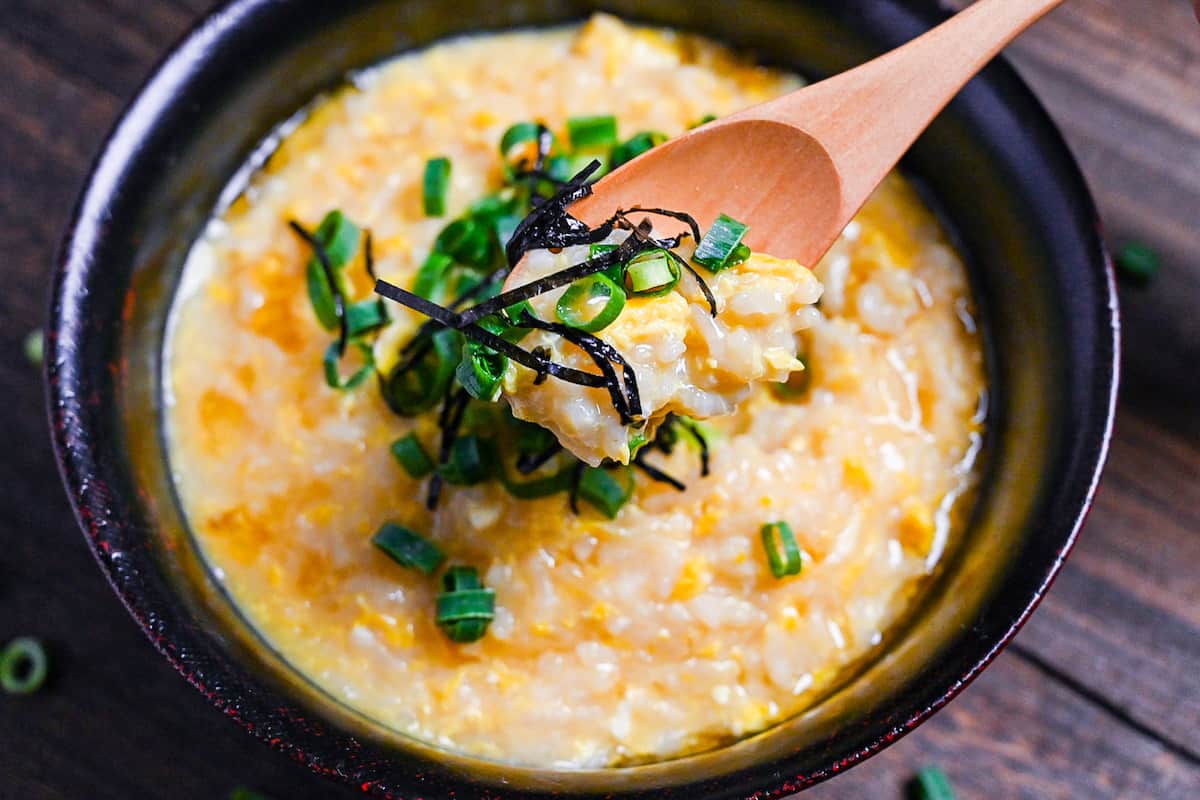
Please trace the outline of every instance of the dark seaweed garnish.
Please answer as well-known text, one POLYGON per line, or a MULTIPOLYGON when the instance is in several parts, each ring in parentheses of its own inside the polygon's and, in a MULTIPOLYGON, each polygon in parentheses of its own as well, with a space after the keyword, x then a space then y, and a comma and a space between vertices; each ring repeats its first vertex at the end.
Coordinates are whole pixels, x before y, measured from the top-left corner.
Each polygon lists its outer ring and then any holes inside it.
MULTIPOLYGON (((647 220, 635 227, 624 212, 620 211, 593 231, 605 231, 603 235, 588 241, 571 242, 566 245, 547 245, 546 248, 592 243, 603 240, 617 227, 630 230, 631 234, 613 250, 597 254, 578 264, 500 294, 465 311, 461 317, 465 325, 509 307, 585 277, 605 270, 615 265, 628 262, 642 252, 653 249, 664 249, 668 251, 679 245, 681 238, 655 239, 648 235, 652 227, 647 220)), ((704 285, 705 296, 711 299, 711 294, 704 285)), ((715 299, 710 303, 715 310, 715 299)))
POLYGON ((591 243, 600 241, 608 236, 612 229, 604 230, 604 226, 593 229, 567 212, 567 207, 592 193, 591 185, 586 180, 602 166, 600 160, 594 160, 568 181, 550 198, 539 204, 518 225, 506 247, 506 255, 510 266, 515 265, 525 253, 531 250, 591 243))
POLYGON ((439 416, 438 424, 442 434, 438 463, 440 468, 432 474, 429 482, 426 506, 431 511, 437 507, 444 479, 441 470, 449 462, 463 419, 466 408, 471 398, 464 388, 456 390, 452 388, 447 390, 439 416))
POLYGON ((696 269, 691 266, 688 262, 677 254, 672 250, 668 249, 667 253, 670 258, 674 260, 676 264, 691 275, 697 283, 709 306, 711 316, 715 318, 718 313, 718 308, 716 300, 705 280, 701 276, 696 269))
POLYGON ((689 433, 696 442, 700 452, 701 466, 701 477, 707 477, 710 473, 710 453, 707 438, 696 424, 689 420, 680 420, 681 427, 689 433))
POLYGON ((607 380, 606 387, 623 424, 628 425, 643 415, 635 373, 631 365, 614 347, 593 334, 584 332, 563 324, 544 321, 525 312, 517 322, 522 326, 546 331, 558 335, 586 353, 601 370, 607 380), (614 364, 621 367, 624 384, 618 378, 614 364))
POLYGON ((441 326, 458 329, 468 338, 483 344, 535 371, 543 371, 554 377, 583 386, 598 387, 607 385, 604 376, 585 372, 554 362, 546 358, 525 350, 478 325, 470 324, 460 324, 460 313, 434 303, 383 280, 377 280, 375 290, 380 294, 428 316, 441 326))
MULTIPOLYGON (((364 251, 364 263, 365 269, 368 275, 373 281, 377 280, 375 265, 375 259, 373 233, 370 229, 365 230, 364 251)), ((376 298, 380 314, 383 319, 387 319, 386 314, 386 305, 382 297, 376 298)))
POLYGON ((638 453, 631 461, 632 465, 645 473, 648 477, 657 482, 665 483, 680 491, 686 491, 686 485, 669 474, 646 462, 643 455, 644 450, 638 453))
POLYGON ((297 235, 309 245, 318 259, 334 300, 335 313, 338 322, 339 334, 337 342, 337 350, 339 357, 343 356, 349 340, 349 330, 346 312, 346 300, 338 281, 328 254, 321 242, 298 222, 294 220, 289 220, 288 225, 297 235))
POLYGON ((526 453, 519 456, 516 463, 516 468, 521 475, 528 475, 542 467, 564 449, 560 442, 556 441, 540 452, 534 453, 526 453))

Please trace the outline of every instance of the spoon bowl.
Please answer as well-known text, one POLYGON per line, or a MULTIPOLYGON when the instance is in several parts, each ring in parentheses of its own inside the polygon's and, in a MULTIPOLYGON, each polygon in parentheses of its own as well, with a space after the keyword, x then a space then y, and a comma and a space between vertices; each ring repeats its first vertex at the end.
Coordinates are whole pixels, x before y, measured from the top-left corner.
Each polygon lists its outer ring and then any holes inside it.
MULTIPOLYGON (((599 181, 593 194, 571 206, 571 214, 591 226, 598 225, 618 210, 638 206, 688 210, 705 230, 721 213, 753 223, 744 240, 751 248, 811 263, 828 247, 828 232, 839 223, 839 205, 829 200, 841 196, 841 178, 836 163, 821 142, 797 126, 772 119, 734 117, 716 121, 657 147, 599 181)), ((652 220, 659 235, 671 236, 688 230, 683 223, 656 215, 652 220)), ((637 222, 640 215, 629 215, 637 222)))

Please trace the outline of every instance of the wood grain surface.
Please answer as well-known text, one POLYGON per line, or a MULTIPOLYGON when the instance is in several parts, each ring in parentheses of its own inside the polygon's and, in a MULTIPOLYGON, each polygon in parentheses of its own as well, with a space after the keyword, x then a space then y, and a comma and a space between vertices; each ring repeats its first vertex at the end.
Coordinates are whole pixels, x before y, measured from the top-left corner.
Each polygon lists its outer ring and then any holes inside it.
MULTIPOLYGON (((950 774, 962 798, 1200 798, 1200 344, 1200 29, 1188 0, 1071 0, 1010 47, 1008 56, 1038 93, 1066 134, 1095 192, 1112 245, 1143 239, 1164 255, 1164 270, 1150 288, 1122 288, 1124 377, 1114 450, 1092 517, 1060 580, 1013 646, 945 711, 883 754, 805 795, 814 798, 900 798, 904 780, 920 765, 936 761, 950 774)), ((38 372, 22 356, 22 339, 42 321, 54 249, 90 160, 115 116, 165 49, 208 5, 207 0, 4 0, 0 5, 0 314, 0 383, 7 401, 0 445, 0 642, 22 633, 43 637, 52 648, 53 678, 44 692, 25 698, 0 697, 0 798, 225 798, 236 785, 252 785, 278 798, 351 798, 358 794, 315 777, 255 741, 214 711, 154 652, 102 579, 71 517, 50 454, 38 372)))

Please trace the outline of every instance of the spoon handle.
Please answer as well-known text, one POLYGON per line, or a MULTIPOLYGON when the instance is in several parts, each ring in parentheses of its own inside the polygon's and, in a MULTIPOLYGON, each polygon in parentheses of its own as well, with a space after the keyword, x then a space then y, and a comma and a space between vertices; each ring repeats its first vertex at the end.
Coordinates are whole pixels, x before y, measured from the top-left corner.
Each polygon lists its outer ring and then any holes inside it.
POLYGON ((755 116, 773 118, 803 129, 824 145, 843 179, 841 218, 847 223, 924 129, 973 76, 1020 33, 1065 0, 979 0, 939 26, 886 55, 823 82, 753 109, 755 116))

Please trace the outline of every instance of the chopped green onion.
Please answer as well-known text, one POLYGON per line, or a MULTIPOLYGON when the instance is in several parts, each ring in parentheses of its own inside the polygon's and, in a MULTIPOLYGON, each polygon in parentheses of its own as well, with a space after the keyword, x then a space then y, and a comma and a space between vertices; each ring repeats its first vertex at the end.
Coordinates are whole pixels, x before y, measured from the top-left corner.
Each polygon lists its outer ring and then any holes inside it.
POLYGON ((356 339, 348 343, 361 354, 364 362, 362 366, 348 377, 343 379, 340 373, 339 362, 342 355, 339 351, 339 341, 331 342, 324 355, 323 360, 324 374, 327 385, 331 388, 339 390, 351 390, 360 385, 374 371, 374 361, 372 348, 368 343, 356 339))
POLYGON ((490 402, 496 400, 499 394, 503 377, 508 367, 508 358, 485 345, 468 340, 463 346, 462 357, 456 368, 456 378, 473 398, 490 402))
POLYGON ((748 260, 752 253, 751 249, 744 243, 738 245, 730 256, 723 265, 723 268, 730 268, 741 264, 748 260))
POLYGON ((578 280, 571 284, 561 296, 556 305, 557 316, 564 324, 585 332, 593 333, 603 329, 616 320, 626 303, 626 292, 603 273, 597 273, 578 280))
POLYGON ((617 141, 617 120, 612 114, 569 118, 567 122, 568 134, 572 149, 577 151, 591 149, 601 149, 613 146, 617 141))
POLYGON ((531 316, 535 316, 533 309, 527 300, 522 300, 503 310, 503 314, 510 326, 515 326, 520 319, 527 313, 531 316))
POLYGON ((470 206, 469 211, 470 215, 480 221, 486 222, 492 221, 501 216, 514 213, 518 208, 520 204, 517 200, 515 193, 511 190, 504 190, 500 192, 492 193, 484 196, 470 206))
POLYGON ((706 267, 711 271, 717 272, 729 266, 729 261, 734 255, 748 229, 748 226, 722 213, 706 233, 696 249, 692 260, 706 267))
POLYGON ((353 258, 358 248, 361 230, 339 210, 333 210, 326 214, 313 235, 322 245, 334 269, 340 269, 346 266, 353 258))
POLYGON ((501 424, 500 413, 502 406, 498 404, 488 403, 468 403, 463 413, 460 430, 468 432, 481 431, 490 434, 495 433, 501 424))
POLYGON ((472 271, 468 272, 460 269, 455 271, 455 278, 453 292, 453 296, 461 296, 468 293, 473 292, 486 281, 486 277, 478 272, 472 271))
POLYGON ((403 567, 415 569, 426 575, 432 575, 446 559, 445 555, 435 543, 408 528, 392 522, 385 522, 372 538, 372 543, 403 567))
POLYGON ((691 129, 697 128, 708 123, 717 120, 717 115, 709 113, 703 116, 690 126, 691 129))
POLYGON ((648 131, 639 133, 624 142, 614 147, 610 159, 610 169, 615 169, 625 163, 630 161, 666 141, 668 137, 663 133, 648 131))
POLYGON ((789 524, 783 520, 762 525, 760 534, 771 572, 777 578, 800 574, 802 567, 802 559, 798 543, 789 524))
POLYGON ((453 443, 449 462, 443 465, 441 472, 446 481, 455 485, 469 486, 480 483, 491 477, 495 456, 494 448, 489 440, 475 435, 459 436, 453 443))
POLYGON ((482 268, 489 266, 492 259, 492 239, 489 227, 470 217, 462 217, 450 223, 439 235, 435 243, 435 249, 452 257, 460 263, 471 267, 482 268))
POLYGON ((557 472, 544 477, 527 480, 516 480, 509 476, 506 470, 501 473, 502 482, 508 492, 513 496, 519 499, 532 499, 549 496, 568 490, 571 485, 576 468, 576 463, 570 463, 562 468, 557 472))
POLYGON ((427 299, 436 300, 442 293, 448 273, 454 262, 451 256, 442 252, 432 251, 418 271, 413 286, 413 292, 427 299))
POLYGON ((442 582, 444 592, 453 592, 473 590, 483 588, 476 569, 469 566, 456 565, 449 568, 443 577, 442 582))
POLYGON ((40 329, 35 329, 26 336, 23 343, 23 350, 26 358, 33 366, 39 366, 43 363, 44 357, 44 332, 40 329))
POLYGON ((229 800, 272 800, 269 796, 245 787, 236 787, 230 794, 229 800))
POLYGON ((625 284, 632 293, 650 297, 662 296, 673 290, 680 278, 680 270, 678 266, 666 251, 661 249, 654 249, 643 252, 630 261, 625 271, 625 284))
POLYGON ((611 469, 592 467, 585 469, 578 486, 578 495, 610 519, 616 518, 620 509, 632 496, 634 488, 634 475, 632 469, 626 465, 621 465, 611 469))
MULTIPOLYGON (((326 330, 333 330, 339 326, 334 295, 320 261, 315 257, 308 262, 306 269, 306 280, 309 299, 319 322, 326 330)), ((335 273, 335 280, 341 282, 342 278, 339 273, 335 273)))
POLYGON ((48 671, 48 660, 45 648, 39 640, 31 637, 19 637, 9 642, 0 653, 0 686, 6 693, 16 695, 27 695, 37 691, 45 682, 48 671))
POLYGON ((594 161, 601 161, 601 166, 589 177, 588 182, 594 182, 608 172, 607 158, 591 154, 574 154, 566 156, 555 156, 548 160, 546 172, 550 177, 560 181, 567 181, 594 161))
MULTIPOLYGON (((340 270, 350 262, 358 247, 360 232, 358 227, 344 216, 341 211, 335 210, 327 213, 313 235, 327 255, 342 294, 346 293, 340 270)), ((332 330, 339 325, 333 291, 319 259, 314 253, 306 265, 306 279, 309 298, 319 322, 326 330, 332 330)))
POLYGON ((394 442, 391 446, 391 453, 396 460, 413 479, 421 479, 435 470, 433 462, 426 452, 415 434, 411 433, 394 442))
POLYGON ((443 156, 426 161, 423 179, 423 205, 425 216, 436 217, 445 215, 446 198, 451 170, 451 161, 443 156))
POLYGON ((789 400, 795 400, 804 396, 807 392, 811 383, 812 374, 807 358, 798 354, 797 359, 805 366, 803 370, 792 371, 786 381, 771 384, 773 391, 780 399, 789 400))
POLYGON ((392 370, 383 382, 383 393, 385 401, 394 412, 402 416, 413 416, 434 407, 442 398, 453 376, 461 354, 462 336, 459 332, 444 328, 431 336, 432 349, 420 361, 408 368, 402 363, 392 370))
POLYGON ((389 319, 385 310, 377 297, 353 303, 346 308, 347 335, 352 339, 373 331, 387 324, 389 319))
POLYGON ((1115 262, 1121 277, 1140 285, 1147 285, 1154 277, 1161 267, 1159 255, 1146 244, 1138 242, 1129 242, 1116 255, 1115 262))
MULTIPOLYGON (((626 264, 622 263, 616 263, 603 270, 603 274, 620 286, 624 286, 624 279, 626 264)), ((589 259, 593 258, 604 253, 613 251, 617 249, 618 245, 614 244, 601 243, 589 245, 589 259)))
POLYGON ((556 443, 556 437, 552 432, 537 424, 512 417, 510 410, 509 415, 510 424, 515 430, 515 443, 518 453, 525 454, 541 453, 556 443))
POLYGON ((955 796, 952 787, 948 778, 940 768, 930 765, 920 769, 911 781, 911 796, 918 800, 954 800, 955 796))
POLYGON ((443 590, 436 598, 437 615, 436 622, 453 642, 468 643, 481 639, 495 613, 495 590, 483 587, 474 568, 463 566, 454 566, 449 568, 443 578, 443 590))
POLYGON ((508 128, 501 137, 499 148, 502 159, 508 162, 512 150, 518 146, 530 142, 536 142, 540 134, 540 126, 534 122, 519 122, 508 128))
POLYGON ((628 448, 631 455, 636 455, 641 448, 648 444, 650 440, 646 435, 645 430, 637 430, 630 434, 628 441, 628 448))

